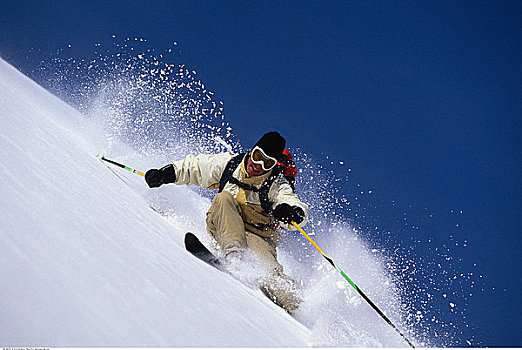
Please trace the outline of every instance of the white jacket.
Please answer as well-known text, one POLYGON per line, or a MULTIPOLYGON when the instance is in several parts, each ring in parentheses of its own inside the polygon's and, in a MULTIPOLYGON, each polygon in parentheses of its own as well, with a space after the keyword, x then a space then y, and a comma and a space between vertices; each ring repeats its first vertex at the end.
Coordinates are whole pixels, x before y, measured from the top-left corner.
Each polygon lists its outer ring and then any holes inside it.
MULTIPOLYGON (((200 187, 213 189, 218 188, 222 174, 227 164, 237 154, 233 154, 228 153, 212 154, 188 155, 185 159, 177 161, 173 163, 176 175, 176 185, 195 185, 200 187)), ((305 214, 305 218, 301 224, 302 225, 306 224, 308 216, 308 207, 305 203, 301 202, 286 179, 279 177, 274 182, 270 188, 268 196, 269 200, 272 204, 272 209, 282 203, 286 203, 292 206, 297 206, 301 208, 305 214)), ((244 161, 233 171, 233 176, 240 181, 248 181, 242 176, 246 173, 244 169, 244 161)), ((246 200, 250 204, 261 205, 258 192, 250 191, 246 200)), ((224 189, 236 198, 240 190, 239 186, 228 182, 224 189)), ((292 230, 296 230, 293 225, 287 225, 280 223, 282 227, 292 230)), ((262 178, 259 183, 254 185, 259 188, 262 182, 262 178)), ((247 178, 253 181, 254 178, 247 178)))

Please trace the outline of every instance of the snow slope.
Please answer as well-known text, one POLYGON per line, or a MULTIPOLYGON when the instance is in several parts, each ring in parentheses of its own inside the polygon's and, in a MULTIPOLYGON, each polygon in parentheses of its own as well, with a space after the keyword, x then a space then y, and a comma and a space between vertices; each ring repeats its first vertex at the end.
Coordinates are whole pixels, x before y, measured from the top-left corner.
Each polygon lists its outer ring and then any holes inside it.
MULTIPOLYGON (((203 217, 210 202, 187 188, 176 187, 172 189, 181 207, 177 219, 167 220, 152 209, 138 192, 126 184, 94 157, 98 151, 96 139, 88 139, 98 131, 70 107, 21 74, 4 61, 0 59, 0 114, 1 198, 0 211, 0 346, 109 347, 257 346, 302 347, 310 345, 310 332, 261 294, 191 257, 182 246, 183 233, 190 228, 201 234, 203 228, 202 223, 187 223, 182 220, 189 215, 203 217)), ((141 177, 132 174, 136 186, 144 186, 141 177)))

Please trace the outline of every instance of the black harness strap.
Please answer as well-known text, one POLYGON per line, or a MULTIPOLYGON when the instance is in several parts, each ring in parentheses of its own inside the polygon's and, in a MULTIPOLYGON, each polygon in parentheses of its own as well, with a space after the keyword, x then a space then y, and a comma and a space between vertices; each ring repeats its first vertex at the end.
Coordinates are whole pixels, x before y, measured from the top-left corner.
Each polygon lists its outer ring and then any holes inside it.
POLYGON ((238 186, 246 191, 260 192, 260 189, 252 185, 246 184, 244 183, 232 176, 229 177, 228 182, 229 182, 238 186))
MULTIPOLYGON (((242 161, 246 153, 241 153, 231 159, 227 164, 221 176, 219 186, 219 192, 222 192, 225 186, 230 180, 230 178, 233 178, 232 174, 242 161)), ((238 182, 240 181, 236 179, 238 182)))
POLYGON ((281 172, 279 166, 276 166, 272 171, 271 175, 262 183, 259 189, 259 197, 261 205, 263 209, 266 213, 271 214, 272 212, 272 202, 269 201, 269 192, 272 185, 277 178, 281 176, 281 172))

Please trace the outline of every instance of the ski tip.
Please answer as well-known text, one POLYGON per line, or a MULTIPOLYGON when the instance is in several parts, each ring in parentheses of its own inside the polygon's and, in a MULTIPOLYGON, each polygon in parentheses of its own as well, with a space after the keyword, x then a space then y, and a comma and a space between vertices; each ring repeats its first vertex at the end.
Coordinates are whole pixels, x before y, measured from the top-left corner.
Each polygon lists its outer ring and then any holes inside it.
POLYGON ((199 243, 199 239, 192 233, 191 232, 187 232, 185 235, 184 244, 185 242, 185 247, 187 248, 194 245, 194 243, 199 243))

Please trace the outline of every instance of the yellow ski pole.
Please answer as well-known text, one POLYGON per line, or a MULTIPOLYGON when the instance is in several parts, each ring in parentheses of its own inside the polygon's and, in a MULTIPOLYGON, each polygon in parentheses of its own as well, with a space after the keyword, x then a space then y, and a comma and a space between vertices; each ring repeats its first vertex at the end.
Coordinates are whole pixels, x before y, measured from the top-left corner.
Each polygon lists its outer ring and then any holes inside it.
POLYGON ((391 321, 366 295, 335 263, 333 261, 310 237, 296 222, 292 221, 291 224, 293 224, 310 243, 315 247, 332 266, 340 272, 340 273, 348 282, 361 296, 391 327, 397 332, 398 332, 403 339, 407 342, 410 347, 415 348, 415 347, 406 337, 391 321))

